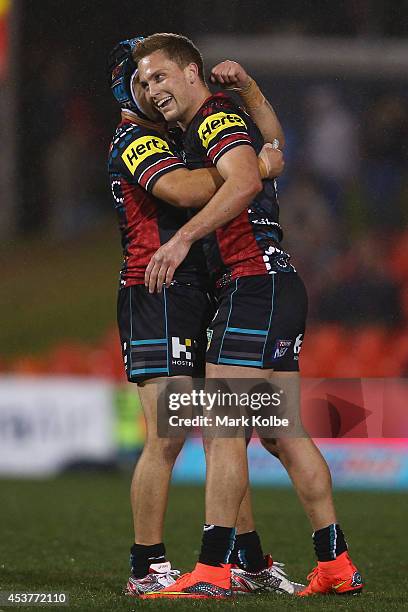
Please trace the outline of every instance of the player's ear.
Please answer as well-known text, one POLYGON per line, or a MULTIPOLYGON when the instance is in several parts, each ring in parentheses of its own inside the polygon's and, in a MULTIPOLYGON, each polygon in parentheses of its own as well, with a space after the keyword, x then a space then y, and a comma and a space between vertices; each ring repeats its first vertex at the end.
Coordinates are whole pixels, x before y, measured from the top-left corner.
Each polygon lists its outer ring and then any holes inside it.
POLYGON ((188 82, 192 85, 199 79, 198 70, 198 65, 192 62, 186 66, 185 71, 186 77, 188 82))
POLYGON ((132 92, 135 98, 140 98, 141 94, 143 90, 138 74, 131 80, 131 86, 132 92))

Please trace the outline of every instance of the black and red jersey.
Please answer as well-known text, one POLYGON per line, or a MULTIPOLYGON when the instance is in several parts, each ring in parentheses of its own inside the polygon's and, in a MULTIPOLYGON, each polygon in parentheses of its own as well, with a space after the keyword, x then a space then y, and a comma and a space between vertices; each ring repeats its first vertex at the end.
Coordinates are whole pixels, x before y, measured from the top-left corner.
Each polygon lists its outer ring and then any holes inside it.
MULTIPOLYGON (((247 209, 230 222, 216 231, 216 245, 206 249, 210 267, 218 276, 225 275, 232 279, 242 276, 267 274, 275 272, 273 262, 275 260, 276 244, 282 240, 282 232, 279 222, 279 209, 275 181, 266 179, 263 183, 263 190, 256 196, 247 209)), ((257 155, 264 144, 262 136, 252 119, 225 94, 219 93, 208 98, 199 109, 183 136, 184 160, 189 169, 193 169, 215 165, 225 153, 236 147, 244 145, 253 147, 257 155)))
MULTIPOLYGON (((153 186, 160 177, 175 169, 185 167, 181 159, 172 152, 168 143, 160 133, 151 128, 134 123, 126 119, 118 125, 110 147, 108 167, 114 203, 118 215, 124 258, 120 276, 121 287, 144 283, 145 269, 152 256, 162 244, 166 243, 189 219, 189 213, 185 210, 176 208, 152 195, 153 186)), ((201 242, 193 245, 183 263, 177 268, 174 278, 181 282, 201 283, 205 281, 207 273, 201 242)))

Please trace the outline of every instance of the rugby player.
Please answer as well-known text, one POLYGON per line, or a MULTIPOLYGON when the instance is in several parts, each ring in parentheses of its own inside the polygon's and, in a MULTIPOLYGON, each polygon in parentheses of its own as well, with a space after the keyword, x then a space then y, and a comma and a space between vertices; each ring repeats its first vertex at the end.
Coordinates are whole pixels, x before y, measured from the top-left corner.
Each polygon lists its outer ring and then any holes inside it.
MULTIPOLYGON (((299 373, 298 358, 305 329, 307 298, 304 285, 280 245, 282 234, 278 219, 278 209, 275 187, 272 181, 261 183, 256 156, 263 142, 255 125, 227 96, 211 94, 204 80, 202 57, 191 41, 182 36, 173 34, 155 34, 145 39, 132 53, 138 65, 140 82, 167 122, 177 122, 184 131, 183 145, 188 168, 200 168, 213 163, 225 181, 208 203, 164 245, 155 253, 146 269, 145 283, 151 293, 166 291, 175 273, 195 243, 212 232, 216 231, 216 247, 212 255, 212 265, 218 272, 219 308, 210 326, 211 343, 206 356, 206 378, 265 378, 277 382, 284 391, 292 413, 300 414, 299 373)), ((228 597, 232 594, 230 558, 239 508, 247 488, 248 481, 245 439, 239 438, 215 438, 207 441, 206 519, 199 558, 193 571, 180 577, 172 586, 143 597, 228 597)), ((349 557, 344 535, 337 521, 332 497, 330 472, 326 463, 311 439, 304 437, 281 437, 276 442, 280 459, 288 472, 312 524, 317 566, 309 576, 309 585, 298 594, 305 596, 320 593, 354 594, 362 591, 362 578, 349 557)), ((266 438, 263 442, 268 449, 270 441, 266 438)))
MULTIPOLYGON (((167 561, 162 535, 169 482, 174 462, 184 442, 183 438, 164 439, 157 436, 156 407, 156 383, 159 377, 180 377, 181 384, 188 383, 189 377, 203 375, 207 325, 213 316, 207 295, 208 283, 206 267, 200 244, 191 251, 162 295, 149 294, 143 283, 146 265, 158 247, 172 237, 188 220, 186 207, 203 207, 223 181, 215 168, 188 170, 176 155, 167 139, 162 115, 149 104, 138 81, 136 67, 130 53, 142 38, 120 42, 110 54, 109 69, 112 91, 122 110, 122 117, 111 144, 109 159, 109 169, 113 198, 119 218, 124 255, 118 300, 118 321, 126 372, 129 381, 137 383, 147 425, 147 440, 133 476, 131 495, 135 534, 135 543, 131 548, 132 575, 127 584, 127 594, 135 595, 171 584, 179 573, 167 561), (189 359, 178 359, 180 352, 186 352, 188 345, 189 359)), ((286 577, 281 565, 264 556, 253 524, 252 511, 248 492, 240 514, 243 535, 236 550, 237 564, 235 571, 237 589, 248 592, 260 588, 293 593, 296 587, 286 577), (247 558, 246 570, 238 565, 238 553, 247 558)), ((265 175, 276 176, 283 169, 281 152, 269 150, 262 157, 261 168, 265 175)), ((279 123, 271 107, 264 117, 262 109, 258 114, 267 136, 283 138, 279 123)))

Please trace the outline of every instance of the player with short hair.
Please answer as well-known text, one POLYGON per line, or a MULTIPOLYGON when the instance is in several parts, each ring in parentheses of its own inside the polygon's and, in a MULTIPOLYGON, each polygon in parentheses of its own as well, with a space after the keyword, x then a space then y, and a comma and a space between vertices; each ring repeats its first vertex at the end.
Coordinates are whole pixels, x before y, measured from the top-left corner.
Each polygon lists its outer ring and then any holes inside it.
MULTIPOLYGON (((188 220, 187 208, 204 206, 223 181, 215 168, 190 171, 173 151, 162 116, 147 101, 138 81, 136 67, 130 54, 140 41, 139 37, 119 43, 110 54, 109 69, 112 91, 122 110, 121 121, 112 140, 109 157, 109 170, 112 192, 121 230, 124 255, 118 299, 118 321, 126 372, 129 381, 137 383, 147 425, 147 441, 132 478, 131 497, 136 542, 131 547, 132 574, 127 585, 128 594, 136 595, 172 584, 179 573, 167 561, 162 535, 169 482, 174 462, 184 442, 184 438, 163 439, 158 437, 156 417, 157 385, 161 377, 174 377, 188 390, 191 377, 204 375, 206 328, 213 314, 208 294, 208 276, 201 244, 197 244, 179 268, 169 286, 159 295, 149 293, 144 285, 145 270, 148 262, 159 246, 171 238, 188 220), (190 359, 178 359, 175 350, 188 344, 190 359)), ((248 592, 260 588, 294 593, 295 586, 286 576, 280 565, 267 556, 258 569, 259 559, 252 559, 253 546, 242 538, 241 549, 248 552, 249 572, 245 581, 245 570, 236 566, 237 589, 248 592)), ((268 150, 259 162, 265 175, 277 176, 282 168, 281 152, 268 150)), ((249 493, 241 514, 243 525, 253 525, 249 493)), ((255 531, 250 540, 258 537, 255 531)), ((271 134, 280 135, 276 129, 271 134)))
MULTIPOLYGON (((305 329, 307 299, 304 285, 280 245, 282 231, 279 224, 276 191, 272 181, 261 182, 256 157, 263 141, 254 123, 226 95, 212 95, 202 77, 202 60, 198 50, 188 38, 174 34, 155 34, 144 40, 132 54, 138 65, 140 82, 167 122, 177 122, 183 130, 184 153, 188 168, 214 165, 225 181, 206 206, 185 225, 152 258, 146 269, 146 284, 150 292, 166 290, 179 266, 197 240, 215 231, 216 239, 211 265, 218 272, 219 308, 210 326, 212 337, 206 360, 206 378, 266 378, 284 388, 287 402, 298 419, 300 406, 298 358, 305 329)), ((180 577, 175 584, 147 597, 228 597, 232 594, 230 558, 238 512, 248 484, 246 451, 244 438, 215 438, 207 441, 206 521, 199 560, 193 572, 180 577)), ((327 464, 310 438, 281 437, 273 444, 289 473, 314 529, 313 537, 318 563, 302 596, 318 593, 359 593, 362 589, 361 577, 349 556, 343 533, 337 521, 332 498, 330 473, 327 464)), ((252 86, 252 99, 260 97, 256 87, 252 86)), ((264 446, 270 447, 270 440, 263 439, 264 446)))

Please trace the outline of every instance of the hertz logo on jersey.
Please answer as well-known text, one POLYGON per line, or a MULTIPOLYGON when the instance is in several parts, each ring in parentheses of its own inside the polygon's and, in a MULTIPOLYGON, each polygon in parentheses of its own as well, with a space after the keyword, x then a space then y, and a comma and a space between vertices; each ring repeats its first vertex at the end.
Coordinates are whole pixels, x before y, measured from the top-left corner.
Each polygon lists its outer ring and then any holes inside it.
POLYGON ((232 113, 219 112, 210 116, 203 121, 198 129, 198 134, 205 149, 207 149, 209 144, 214 137, 221 131, 235 127, 247 128, 247 127, 244 121, 239 115, 232 113))
POLYGON ((122 159, 133 176, 137 168, 146 158, 157 153, 170 152, 168 144, 162 138, 151 136, 144 136, 135 140, 127 147, 122 155, 122 159))

